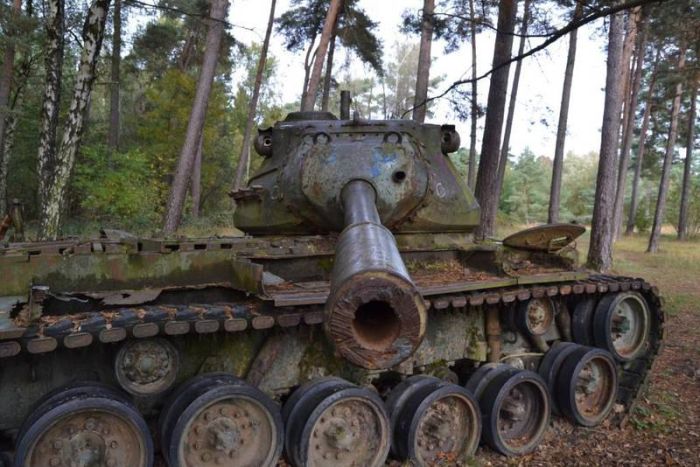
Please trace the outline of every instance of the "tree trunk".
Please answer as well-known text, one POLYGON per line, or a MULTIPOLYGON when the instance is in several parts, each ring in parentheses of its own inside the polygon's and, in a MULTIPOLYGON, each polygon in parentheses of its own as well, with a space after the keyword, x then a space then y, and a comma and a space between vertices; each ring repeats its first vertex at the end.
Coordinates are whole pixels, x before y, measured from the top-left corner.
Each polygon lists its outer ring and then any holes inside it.
MULTIPOLYGON (((625 111, 622 144, 618 173, 614 215, 614 239, 619 238, 622 230, 622 223, 624 208, 624 201, 625 185, 629 162, 629 156, 635 120, 635 116, 638 100, 638 95, 641 82, 646 44, 646 31, 645 24, 641 23, 643 30, 636 42, 635 50, 636 64, 634 70, 634 75, 631 82, 631 88, 628 93, 625 111)), ((636 31, 638 21, 644 21, 639 14, 639 8, 632 13, 630 21, 635 21, 635 23, 631 28, 636 31)), ((626 61, 622 61, 627 70, 629 67, 626 61)), ((625 60, 624 53, 623 60, 625 60)))
POLYGON ((638 201, 638 191, 644 157, 647 132, 653 106, 653 96, 656 80, 660 54, 660 48, 658 48, 654 62, 654 67, 651 76, 649 85, 647 101, 643 115, 638 144, 638 152, 633 180, 631 197, 627 223, 625 234, 630 236, 634 231, 638 201))
MULTIPOLYGON (((557 130, 555 146, 555 151, 553 163, 548 214, 548 223, 559 223, 560 197, 566 135, 568 123, 568 116, 576 53, 577 43, 577 28, 569 33, 569 46, 565 71, 560 108, 560 112, 557 130)), ((573 17, 573 21, 579 20, 583 13, 583 3, 577 2, 573 17)))
POLYGON ((494 71, 491 75, 480 160, 475 189, 475 195, 481 207, 480 223, 474 234, 476 238, 484 238, 494 234, 499 195, 497 188, 497 175, 502 133, 509 72, 509 65, 496 68, 511 58, 513 38, 517 7, 516 0, 502 0, 499 5, 498 23, 494 49, 493 64, 494 71))
POLYGON ((191 212, 192 218, 195 219, 199 218, 201 201, 201 172, 204 132, 202 131, 199 136, 192 174, 190 182, 190 187, 192 207, 191 212))
POLYGON ((696 104, 698 88, 698 78, 696 78, 692 84, 691 97, 691 106, 688 112, 688 125, 687 132, 686 155, 684 165, 684 171, 680 207, 678 229, 678 240, 686 240, 688 237, 688 212, 690 197, 690 189, 692 174, 692 155, 694 143, 694 136, 696 112, 696 104))
POLYGON ((111 72, 110 95, 110 120, 108 141, 108 145, 112 151, 118 151, 119 147, 120 125, 120 74, 121 52, 121 0, 114 0, 113 20, 114 24, 112 43, 111 72))
POLYGON ((19 39, 15 29, 14 23, 21 12, 21 0, 13 0, 12 13, 14 17, 10 27, 13 29, 6 31, 6 36, 10 38, 5 49, 3 60, 2 70, 0 76, 0 217, 4 216, 7 211, 8 206, 6 202, 7 159, 9 158, 9 152, 4 150, 5 147, 6 129, 11 120, 9 100, 14 68, 15 51, 14 42, 19 39))
MULTIPOLYGON (((523 61, 518 59, 515 68, 508 109, 504 132, 498 169, 498 184, 497 191, 500 197, 506 166, 508 161, 509 147, 509 143, 517 98, 520 75, 523 61)), ((530 0, 524 0, 524 6, 523 17, 521 29, 521 35, 519 43, 518 55, 522 55, 524 51, 529 19, 530 0)))
POLYGON ((588 266, 599 271, 608 271, 612 265, 613 229, 613 218, 615 190, 615 166, 619 135, 622 101, 622 92, 623 84, 619 78, 621 72, 624 29, 624 13, 619 12, 612 15, 610 19, 606 79, 604 112, 601 133, 601 144, 591 231, 591 237, 588 255, 588 266))
POLYGON ((7 189, 8 169, 14 143, 15 134, 18 118, 16 111, 21 107, 23 93, 32 70, 30 59, 25 59, 20 64, 16 73, 16 77, 14 89, 14 96, 10 99, 9 106, 9 112, 6 118, 5 125, 4 136, 0 150, 0 208, 6 214, 11 208, 7 189))
POLYGON ((421 35, 417 73, 415 92, 414 97, 413 120, 422 123, 425 121, 427 106, 427 95, 429 83, 429 76, 431 61, 431 48, 433 32, 433 17, 435 0, 424 0, 421 29, 421 35))
POLYGON ((313 111, 323 66, 323 62, 327 52, 331 34, 336 18, 339 13, 340 7, 342 0, 331 0, 331 2, 326 16, 324 25, 309 80, 305 95, 302 101, 302 111, 313 111))
POLYGON ((163 231, 165 235, 172 234, 177 229, 180 223, 187 189, 187 183, 193 167, 199 138, 204 126, 206 111, 219 55, 219 51, 224 29, 224 21, 229 4, 228 0, 213 0, 211 5, 210 16, 206 40, 204 57, 197 85, 193 104, 186 132, 185 139, 178 162, 167 205, 163 231))
MULTIPOLYGON (((304 65, 304 73, 303 87, 301 97, 301 101, 302 105, 306 98, 307 88, 309 80, 311 68, 312 65, 318 50, 319 49, 314 50, 316 35, 314 34, 309 45, 305 58, 304 65)), ((300 108, 301 111, 301 105, 300 108)))
MULTIPOLYGON (((666 201, 667 197, 671 167, 677 134, 678 117, 683 86, 682 81, 679 81, 676 86, 674 99, 672 104, 669 134, 666 146, 665 153, 656 206, 652 231, 649 240, 647 251, 649 253, 657 253, 662 225, 664 221, 666 201)), ((681 75, 685 66, 686 50, 686 45, 681 42, 676 73, 677 75, 681 75)))
POLYGON ((233 186, 234 191, 240 189, 247 179, 250 156, 250 143, 254 126, 260 89, 264 72, 271 33, 273 28, 275 11, 276 4, 276 0, 272 0, 271 3, 268 23, 265 36, 261 50, 256 72, 255 80, 251 98, 249 104, 247 120, 243 138, 241 151, 236 170, 233 186))
POLYGON ((110 0, 94 0, 89 8, 83 28, 82 35, 83 46, 71 103, 61 142, 56 155, 56 162, 40 217, 39 238, 43 240, 57 239, 59 232, 62 212, 65 205, 65 198, 66 190, 80 144, 87 114, 96 67, 104 34, 105 23, 110 0))
POLYGON ((56 146, 61 87, 63 61, 65 20, 64 15, 64 0, 48 0, 46 5, 47 13, 46 23, 45 68, 46 72, 43 93, 37 164, 39 212, 44 212, 48 194, 56 164, 56 146))
MULTIPOLYGON (((330 92, 335 47, 336 43, 337 30, 340 14, 339 12, 334 22, 327 56, 323 87, 321 110, 324 111, 328 111, 330 92)), ((342 0, 341 1, 341 9, 342 7, 342 0)))
POLYGON ((471 87, 471 117, 470 145, 468 167, 468 185, 473 191, 475 187, 477 170, 476 163, 476 144, 477 130, 478 108, 477 79, 477 55, 476 32, 476 21, 474 5, 474 0, 469 0, 470 12, 471 55, 472 60, 471 87))

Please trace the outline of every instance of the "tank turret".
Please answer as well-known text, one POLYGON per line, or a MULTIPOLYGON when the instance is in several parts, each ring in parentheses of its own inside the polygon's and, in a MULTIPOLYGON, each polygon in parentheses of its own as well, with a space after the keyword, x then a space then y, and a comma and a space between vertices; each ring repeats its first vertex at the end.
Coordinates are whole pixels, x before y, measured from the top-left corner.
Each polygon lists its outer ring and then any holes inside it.
POLYGON ((664 315, 656 288, 641 279, 592 273, 577 267, 575 241, 585 230, 581 225, 559 224, 533 227, 502 239, 475 242, 470 233, 479 222, 479 207, 448 156, 460 145, 454 126, 350 118, 348 94, 344 94, 339 119, 327 112, 298 112, 260 133, 254 145, 265 160, 245 188, 234 192, 236 225, 246 236, 195 238, 140 238, 119 230, 103 229, 99 238, 19 243, 22 233, 18 203, 2 225, 14 225, 14 234, 0 245, 0 401, 12 401, 0 405, 0 466, 73 465, 78 457, 88 464, 121 467, 245 465, 276 466, 283 455, 286 465, 356 465, 382 467, 387 458, 419 466, 469 463, 481 441, 507 457, 532 452, 543 438, 553 409, 574 423, 589 427, 628 413, 644 384, 663 337, 664 315))
POLYGON ((458 175, 448 155, 459 148, 459 136, 452 125, 417 124, 411 121, 394 121, 349 119, 349 100, 346 93, 341 102, 341 120, 327 112, 296 112, 270 129, 261 130, 255 148, 266 159, 245 190, 234 193, 237 204, 235 224, 249 234, 299 234, 340 232, 330 282, 330 295, 326 305, 326 331, 339 352, 350 361, 366 368, 391 368, 407 358, 420 346, 426 327, 426 306, 411 279, 399 252, 392 232, 436 232, 469 231, 477 224, 479 208, 473 196, 458 175))

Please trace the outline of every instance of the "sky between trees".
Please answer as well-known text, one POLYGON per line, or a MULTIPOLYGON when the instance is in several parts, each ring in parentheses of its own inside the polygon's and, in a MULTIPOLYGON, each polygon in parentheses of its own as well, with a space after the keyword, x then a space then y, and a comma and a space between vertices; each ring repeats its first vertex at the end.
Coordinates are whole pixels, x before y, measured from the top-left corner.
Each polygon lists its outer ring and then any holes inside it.
POLYGON ((225 0, 94 0, 88 4, 66 0, 14 0, 1 3, 0 150, 0 204, 11 208, 10 198, 21 199, 29 220, 38 223, 38 238, 55 238, 91 222, 123 224, 140 231, 166 217, 165 233, 173 233, 182 221, 216 223, 230 218, 231 204, 227 196, 236 171, 244 180, 260 160, 247 157, 252 125, 268 125, 301 105, 337 111, 339 90, 350 89, 355 95, 353 109, 370 118, 411 118, 439 122, 457 121, 464 147, 452 158, 476 193, 482 207, 482 221, 476 237, 494 234, 498 212, 512 222, 543 222, 569 218, 593 224, 591 265, 603 270, 609 266, 614 239, 624 231, 651 229, 649 251, 656 251, 662 223, 676 224, 680 238, 694 234, 700 224, 700 202, 697 195, 698 162, 693 160, 700 21, 698 4, 688 0, 606 0, 574 1, 412 0, 404 2, 371 2, 364 0, 283 0, 269 4, 244 0, 232 4, 225 0), (573 82, 568 106, 561 98, 566 67, 573 82), (541 52, 510 64, 509 57, 546 46, 541 52), (591 154, 587 165, 573 156, 560 163, 564 153, 591 154), (559 129, 559 150, 554 152, 554 135, 559 129), (473 80, 473 63, 483 79, 473 80))

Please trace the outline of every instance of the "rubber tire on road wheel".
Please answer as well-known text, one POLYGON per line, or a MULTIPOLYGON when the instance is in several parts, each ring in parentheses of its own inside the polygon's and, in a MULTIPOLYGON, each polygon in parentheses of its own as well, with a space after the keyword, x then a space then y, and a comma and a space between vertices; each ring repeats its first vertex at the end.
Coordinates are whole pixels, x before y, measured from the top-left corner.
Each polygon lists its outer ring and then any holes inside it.
POLYGON ((513 374, 521 370, 507 364, 488 363, 483 365, 470 377, 465 386, 480 404, 484 391, 491 381, 503 373, 513 374))
POLYGON ((17 434, 16 439, 20 439, 32 424, 47 412, 55 407, 72 399, 90 397, 101 397, 117 400, 133 407, 133 404, 127 393, 118 388, 96 381, 75 381, 54 389, 50 391, 39 399, 30 410, 28 415, 20 427, 17 434))
MULTIPOLYGON (((558 342, 552 346, 548 352, 544 356, 540 363, 538 370, 538 374, 543 378, 546 383, 550 395, 554 395, 555 391, 555 386, 558 374, 562 364, 569 355, 577 349, 584 348, 580 345, 572 342, 558 342)), ((560 413, 556 398, 553 398, 552 411, 558 415, 560 413)))
POLYGON ((366 404, 370 404, 375 412, 380 417, 385 433, 385 439, 380 439, 380 448, 376 455, 377 463, 372 465, 376 467, 384 464, 389 453, 391 442, 391 429, 389 419, 383 402, 379 396, 371 390, 353 385, 339 378, 325 378, 319 381, 314 381, 296 390, 304 393, 293 401, 293 406, 287 412, 285 431, 285 451, 291 464, 297 467, 306 466, 309 462, 307 446, 310 445, 314 427, 328 409, 343 399, 355 400, 362 399, 366 404), (382 440, 385 444, 381 445, 382 440))
POLYGON ((161 450, 167 462, 169 453, 166 448, 169 444, 173 429, 179 417, 185 409, 201 391, 222 384, 245 384, 241 379, 231 374, 222 372, 213 372, 196 376, 188 380, 174 389, 168 397, 161 410, 158 422, 158 433, 161 450))
POLYGON ((397 457, 401 455, 395 450, 401 442, 397 437, 399 430, 397 429, 398 419, 405 405, 412 395, 426 387, 428 387, 432 390, 442 385, 443 381, 435 377, 426 375, 415 375, 407 378, 392 389, 389 393, 385 400, 385 407, 389 418, 392 435, 391 444, 391 455, 397 457))
MULTIPOLYGON (((478 446, 482 431, 481 415, 478 403, 466 388, 445 382, 437 386, 425 386, 411 395, 406 401, 398 415, 398 419, 393 437, 396 443, 395 452, 400 459, 409 459, 416 465, 426 465, 420 462, 417 447, 415 442, 418 436, 418 432, 422 419, 432 404, 441 399, 456 396, 461 398, 467 402, 473 416, 470 426, 469 440, 463 451, 458 453, 446 452, 448 458, 453 458, 458 461, 463 460, 474 454, 478 446)), ((427 465, 433 465, 432 461, 427 465)))
POLYGON ((549 425, 551 409, 550 398, 545 381, 537 374, 528 370, 520 370, 515 373, 502 373, 489 384, 479 402, 481 408, 483 429, 482 438, 491 448, 506 456, 515 456, 525 454, 535 449, 542 439, 549 425), (538 421, 535 434, 528 443, 521 447, 509 446, 501 436, 498 429, 498 421, 502 403, 505 398, 515 386, 525 383, 531 384, 536 387, 541 397, 538 401, 543 411, 538 415, 542 419, 538 421))
POLYGON ((132 466, 136 467, 153 467, 154 451, 153 441, 147 425, 143 418, 136 408, 121 401, 102 397, 76 397, 55 407, 45 413, 30 426, 22 437, 17 439, 14 465, 18 467, 24 467, 33 446, 45 430, 49 429, 62 417, 79 410, 104 410, 116 414, 129 421, 138 432, 143 442, 144 454, 146 461, 143 466, 132 466))
POLYGON ((640 293, 636 292, 622 292, 624 293, 609 294, 602 298, 596 308, 593 320, 593 333, 595 346, 609 351, 618 361, 623 362, 634 360, 644 355, 648 350, 649 337, 651 332, 651 314, 648 303, 640 293), (612 339, 612 315, 616 307, 622 302, 629 299, 637 300, 642 305, 642 309, 645 315, 645 322, 646 329, 643 340, 632 354, 624 355, 617 350, 612 339))
POLYGON ((572 320, 572 337, 574 342, 583 345, 590 346, 594 346, 593 335, 593 318, 596 308, 596 300, 593 298, 585 298, 577 303, 574 309, 572 320))
POLYGON ((254 401, 259 405, 260 409, 266 411, 272 424, 271 429, 276 441, 271 457, 271 463, 261 467, 268 467, 275 465, 282 453, 284 442, 284 436, 283 423, 279 405, 272 400, 258 388, 239 380, 232 384, 219 383, 200 389, 184 408, 175 421, 169 436, 168 443, 162 447, 162 451, 168 451, 169 465, 183 467, 183 463, 179 456, 180 447, 186 434, 185 430, 192 419, 196 417, 211 404, 217 401, 238 397, 254 401))
POLYGON ((590 427, 598 425, 607 417, 614 406, 618 388, 617 368, 613 356, 608 352, 602 349, 586 347, 580 347, 571 352, 562 364, 557 376, 555 390, 553 394, 557 405, 565 416, 574 423, 584 426, 590 427), (601 411, 595 417, 588 417, 581 413, 576 402, 576 378, 586 364, 593 359, 603 359, 608 366, 610 378, 610 394, 608 400, 601 411))

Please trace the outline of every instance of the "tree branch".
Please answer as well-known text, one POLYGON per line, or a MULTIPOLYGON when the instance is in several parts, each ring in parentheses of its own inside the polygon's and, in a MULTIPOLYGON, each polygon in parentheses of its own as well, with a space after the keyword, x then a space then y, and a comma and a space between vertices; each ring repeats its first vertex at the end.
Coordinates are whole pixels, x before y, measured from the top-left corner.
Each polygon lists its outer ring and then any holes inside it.
POLYGON ((670 0, 630 0, 630 1, 617 5, 611 7, 600 9, 595 12, 576 21, 572 21, 564 27, 557 30, 552 33, 547 40, 525 52, 523 54, 517 55, 495 66, 486 72, 474 79, 464 79, 453 82, 449 87, 439 94, 434 96, 428 97, 425 101, 418 103, 411 108, 405 111, 401 116, 402 119, 415 108, 426 104, 434 100, 442 98, 457 87, 487 78, 494 72, 515 62, 519 61, 544 49, 572 31, 603 17, 609 16, 615 13, 640 6, 656 3, 663 3, 670 0))
POLYGON ((262 38, 262 36, 253 28, 240 25, 226 21, 226 20, 214 18, 207 14, 202 14, 184 10, 182 9, 168 6, 143 2, 139 0, 125 0, 125 4, 133 5, 142 8, 149 8, 156 10, 168 11, 192 17, 196 17, 212 21, 219 22, 229 27, 243 29, 255 33, 262 38))

